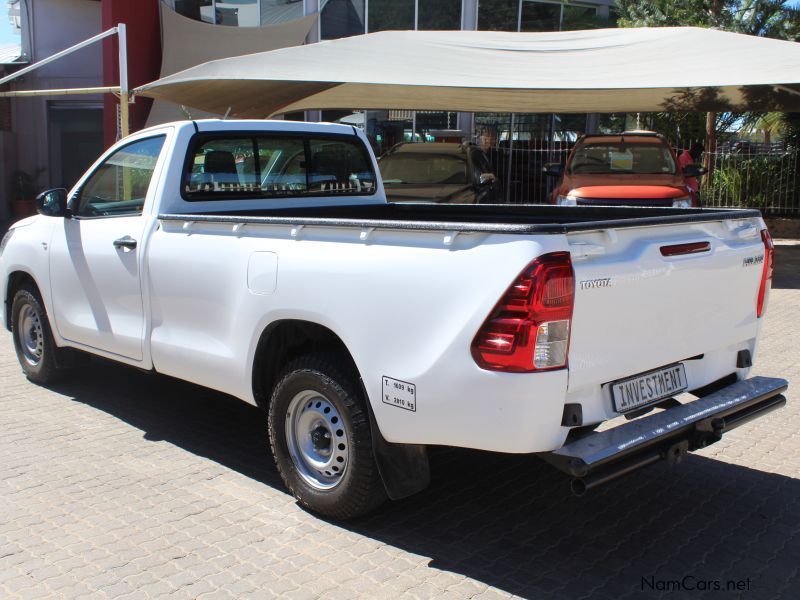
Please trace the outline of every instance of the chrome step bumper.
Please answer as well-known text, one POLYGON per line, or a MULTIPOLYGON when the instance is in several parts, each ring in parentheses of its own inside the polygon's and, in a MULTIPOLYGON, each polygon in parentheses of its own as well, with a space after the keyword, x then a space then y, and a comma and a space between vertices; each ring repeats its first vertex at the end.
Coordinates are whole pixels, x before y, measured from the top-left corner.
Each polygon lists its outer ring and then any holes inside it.
POLYGON ((676 463, 687 453, 707 446, 720 440, 723 434, 747 422, 785 405, 787 399, 782 395, 789 383, 783 379, 758 376, 735 383, 692 402, 680 405, 646 417, 642 417, 605 431, 590 433, 552 452, 543 454, 543 458, 557 468, 573 476, 571 486, 575 495, 582 495, 589 489, 660 460, 676 463))

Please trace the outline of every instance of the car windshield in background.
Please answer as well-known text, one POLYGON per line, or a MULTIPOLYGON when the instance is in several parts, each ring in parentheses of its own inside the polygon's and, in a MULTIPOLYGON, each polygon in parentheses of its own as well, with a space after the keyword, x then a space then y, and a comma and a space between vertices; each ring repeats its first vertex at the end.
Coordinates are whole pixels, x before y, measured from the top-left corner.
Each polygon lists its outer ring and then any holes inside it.
POLYGON ((637 143, 633 144, 615 143, 581 145, 576 149, 570 164, 570 173, 575 174, 675 174, 676 166, 668 147, 660 144, 651 144, 637 143))
POLYGON ((385 185, 407 184, 422 185, 428 185, 467 184, 467 164, 466 159, 458 156, 440 155, 425 153, 400 153, 388 155, 382 158, 379 164, 380 169, 385 185))

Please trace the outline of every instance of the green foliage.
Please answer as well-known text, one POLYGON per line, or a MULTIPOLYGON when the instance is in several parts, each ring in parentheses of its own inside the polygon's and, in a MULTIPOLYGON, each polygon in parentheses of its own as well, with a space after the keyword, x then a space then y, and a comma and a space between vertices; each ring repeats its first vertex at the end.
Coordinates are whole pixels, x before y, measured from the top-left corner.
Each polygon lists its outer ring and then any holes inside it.
POLYGON ((789 148, 795 151, 800 150, 800 113, 783 113, 782 118, 784 131, 783 136, 784 140, 789 148))
MULTIPOLYGON (((788 0, 616 0, 619 16, 618 23, 620 27, 696 26, 701 27, 711 27, 745 34, 791 40, 800 40, 800 12, 789 6, 788 0)), ((642 114, 640 118, 647 128, 658 131, 673 140, 705 139, 705 113, 674 112, 642 114)), ((751 128, 767 114, 750 112, 742 114, 720 113, 716 115, 716 131, 723 132, 736 124, 744 129, 751 128)), ((800 128, 795 135, 796 144, 800 137, 800 128)))
POLYGON ((717 1, 705 0, 617 0, 616 4, 619 13, 618 26, 623 27, 641 27, 645 26, 656 27, 679 26, 719 27, 724 27, 728 16, 739 3, 731 0, 721 0, 717 1))
POLYGON ((797 177, 797 153, 789 153, 782 155, 768 155, 744 156, 731 153, 719 157, 715 164, 708 187, 703 192, 707 204, 757 208, 767 212, 781 212, 782 208, 798 205, 798 190, 795 184, 797 177))
POLYGON ((789 5, 789 0, 617 0, 616 3, 619 14, 618 25, 622 27, 639 27, 688 26, 709 27, 753 35, 783 39, 797 39, 798 27, 798 12, 789 5))

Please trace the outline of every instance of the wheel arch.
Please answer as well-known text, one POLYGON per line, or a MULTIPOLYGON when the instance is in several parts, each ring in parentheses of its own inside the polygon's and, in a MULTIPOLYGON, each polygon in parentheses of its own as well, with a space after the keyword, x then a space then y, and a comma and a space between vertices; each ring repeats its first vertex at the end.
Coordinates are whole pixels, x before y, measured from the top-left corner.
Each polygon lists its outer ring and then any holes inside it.
POLYGON ((360 373, 350 352, 340 337, 329 328, 314 322, 296 319, 286 319, 272 322, 262 333, 257 343, 253 361, 252 378, 252 386, 253 396, 258 406, 268 409, 270 399, 278 377, 285 365, 301 355, 325 351, 335 353, 346 359, 354 375, 360 379, 360 373))
POLYGON ((272 392, 285 365, 301 355, 316 352, 334 352, 346 360, 360 384, 367 408, 372 436, 373 451, 380 475, 387 493, 391 499, 396 500, 412 495, 427 487, 430 481, 430 472, 426 447, 421 445, 387 443, 381 432, 359 370, 352 355, 341 338, 330 329, 317 323, 301 320, 280 320, 269 325, 260 336, 254 356, 252 376, 253 395, 257 405, 268 411, 272 392))
POLYGON ((29 272, 22 270, 17 270, 10 273, 7 280, 6 288, 6 292, 4 300, 6 309, 5 312, 5 321, 4 325, 7 330, 11 331, 11 309, 15 294, 19 289, 27 284, 32 286, 40 299, 44 303, 44 299, 42 295, 41 288, 36 280, 29 272))

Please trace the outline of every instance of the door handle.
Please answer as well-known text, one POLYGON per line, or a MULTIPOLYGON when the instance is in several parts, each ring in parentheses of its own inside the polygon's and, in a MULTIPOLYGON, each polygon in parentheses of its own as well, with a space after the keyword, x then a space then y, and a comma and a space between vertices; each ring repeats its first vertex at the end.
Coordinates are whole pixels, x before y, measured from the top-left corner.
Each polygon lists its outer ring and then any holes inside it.
POLYGON ((116 248, 124 248, 130 250, 134 250, 137 246, 137 241, 129 236, 125 236, 118 239, 113 242, 113 246, 116 248))

